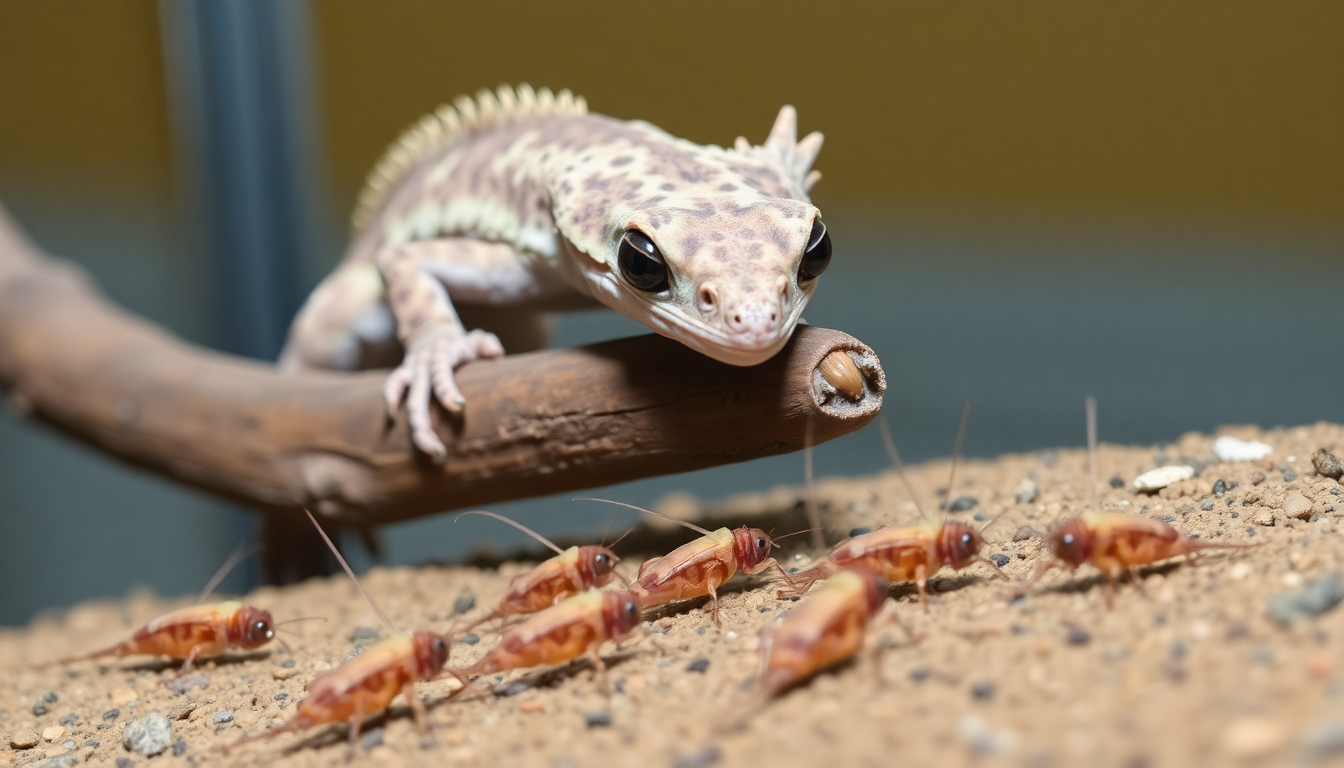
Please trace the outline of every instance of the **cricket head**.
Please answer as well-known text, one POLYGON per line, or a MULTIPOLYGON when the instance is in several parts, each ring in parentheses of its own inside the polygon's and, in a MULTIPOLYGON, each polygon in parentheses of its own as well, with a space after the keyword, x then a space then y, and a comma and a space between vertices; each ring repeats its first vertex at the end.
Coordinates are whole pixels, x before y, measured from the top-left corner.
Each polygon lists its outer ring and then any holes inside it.
POLYGON ((739 570, 750 570, 754 569, 771 556, 771 551, 775 545, 769 533, 761 529, 744 526, 733 530, 735 556, 739 565, 739 570))
POLYGON ((831 238, 818 210, 806 196, 817 175, 809 169, 822 140, 816 133, 797 143, 793 108, 784 108, 766 144, 756 148, 741 140, 734 150, 695 145, 663 134, 650 126, 630 127, 639 137, 608 143, 604 157, 577 164, 554 187, 556 223, 593 294, 603 303, 665 335, 722 362, 744 366, 759 364, 776 354, 789 339, 832 256, 831 238))
POLYGON ((578 566, 581 570, 586 583, 593 588, 600 588, 610 583, 616 577, 615 566, 621 559, 610 549, 604 546, 596 546, 590 545, 579 548, 578 566))
POLYGON ((445 637, 437 633, 425 630, 417 630, 412 635, 416 671, 418 679, 427 680, 431 679, 438 675, 448 660, 449 654, 449 643, 445 637))
POLYGON ((603 621, 609 637, 619 640, 633 632, 642 623, 642 603, 640 597, 626 589, 602 593, 602 605, 603 621))
POLYGON ((1061 522, 1053 528, 1050 534, 1050 543, 1056 559, 1066 564, 1071 568, 1076 568, 1089 560, 1092 554, 1093 538, 1085 520, 1080 517, 1072 517, 1061 522))
POLYGON ((980 560, 980 551, 983 545, 983 539, 979 531, 971 526, 956 520, 948 519, 941 524, 938 534, 938 544, 939 554, 944 563, 956 570, 964 568, 980 560))
POLYGON ((276 634, 274 621, 270 612, 248 606, 243 606, 237 611, 232 620, 233 626, 231 627, 232 645, 245 649, 251 650, 265 645, 275 638, 276 634))

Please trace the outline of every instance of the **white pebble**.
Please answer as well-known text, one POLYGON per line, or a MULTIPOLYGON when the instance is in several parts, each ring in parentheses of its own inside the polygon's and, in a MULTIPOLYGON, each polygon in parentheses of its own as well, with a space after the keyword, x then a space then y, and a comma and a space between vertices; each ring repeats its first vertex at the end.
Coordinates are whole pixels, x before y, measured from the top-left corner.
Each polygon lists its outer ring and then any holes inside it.
POLYGON ((1222 461, 1228 462, 1245 461, 1254 461, 1264 458, 1272 453, 1272 447, 1260 441, 1247 441, 1229 436, 1224 436, 1216 439, 1213 444, 1213 453, 1222 461))
POLYGON ((1168 465, 1143 473, 1134 480, 1134 487, 1136 491, 1157 491, 1175 482, 1189 479, 1194 476, 1194 468, 1184 465, 1168 465))

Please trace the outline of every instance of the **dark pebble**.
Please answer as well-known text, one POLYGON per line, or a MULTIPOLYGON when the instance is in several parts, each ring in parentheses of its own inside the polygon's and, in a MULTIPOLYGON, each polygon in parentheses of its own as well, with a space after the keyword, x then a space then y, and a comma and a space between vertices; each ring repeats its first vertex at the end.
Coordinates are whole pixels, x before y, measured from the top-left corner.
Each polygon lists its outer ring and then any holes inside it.
POLYGON ((1185 643, 1180 640, 1174 640, 1171 645, 1169 652, 1172 658, 1178 660, 1183 659, 1187 655, 1188 649, 1185 643))
POLYGON ((187 748, 186 742, 180 738, 172 744, 172 754, 175 756, 180 756, 186 752, 187 748))
POLYGON ((1019 527, 1014 533, 1011 541, 1018 542, 1031 539, 1038 537, 1035 530, 1029 526, 1024 525, 1019 527))
POLYGON ((860 536, 872 532, 873 528, 869 526, 859 526, 850 529, 849 536, 852 537, 860 536))
POLYGON ((286 661, 281 664, 282 667, 288 669, 294 668, 296 665, 296 661, 292 659, 286 661))
POLYGON ((1005 555, 1000 553, 991 554, 988 559, 995 565, 1001 568, 1006 566, 1009 562, 1009 558, 1005 555))
POLYGON ((918 666, 911 669, 909 673, 910 678, 915 681, 923 681, 930 677, 932 671, 926 666, 918 666))
POLYGON ((982 510, 978 510, 973 514, 973 519, 980 522, 983 522, 989 519, 988 514, 982 510))
POLYGON ((511 682, 500 690, 500 696, 516 696, 530 689, 530 684, 522 680, 516 680, 511 682))
POLYGON ((1212 499, 1207 499, 1202 502, 1200 506, 1201 510, 1206 511, 1211 511, 1214 509, 1215 503, 1212 499))
POLYGON ((363 641, 375 640, 379 637, 379 633, 377 629, 368 627, 358 627, 352 630, 348 636, 348 640, 353 643, 357 643, 363 641))
POLYGON ((611 725, 612 719, 610 712, 606 711, 591 711, 584 714, 584 718, 585 724, 589 727, 607 727, 611 725))
POLYGON ((96 749, 100 746, 100 742, 93 740, 87 740, 84 744, 85 747, 96 749))
POLYGON ((133 764, 132 758, 124 757, 119 757, 116 761, 116 768, 132 768, 133 764))
POLYGON ((1252 528, 1247 527, 1246 531, 1247 537, 1252 537, 1256 536, 1256 531, 1252 528))
POLYGON ((1282 473, 1283 480, 1289 482, 1296 480, 1298 476, 1296 472, 1290 470, 1284 469, 1282 473))
POLYGON ((1283 625, 1291 624, 1299 620, 1316 616, 1331 610, 1344 600, 1344 581, 1339 573, 1333 573, 1311 581, 1300 590, 1270 598, 1268 608, 1271 618, 1283 625))
POLYGON ((952 501, 951 505, 948 507, 948 511, 953 513, 966 511, 972 509, 977 506, 978 500, 972 496, 966 495, 959 497, 952 501))
POLYGON ((1069 629, 1065 640, 1071 645, 1079 646, 1088 644, 1091 640, 1091 634, 1084 629, 1078 627, 1074 627, 1069 629))
POLYGON ((1216 480, 1212 487, 1212 492, 1215 494, 1220 495, 1224 493, 1228 490, 1228 486, 1222 478, 1216 480))
POLYGON ((383 728, 376 728, 362 735, 360 742, 361 748, 367 751, 384 744, 385 732, 383 728))
POLYGON ((59 724, 66 727, 74 726, 78 723, 80 719, 78 714, 74 713, 70 713, 60 719, 59 724))
POLYGON ((1125 487, 1126 483, 1124 479, 1118 475, 1114 475, 1109 481, 1110 486, 1113 488, 1120 489, 1125 487))
POLYGON ((1323 448, 1319 448, 1312 456, 1312 463, 1317 472, 1322 476, 1338 480, 1344 477, 1344 464, 1339 457, 1323 448))
POLYGON ((1171 515, 1163 515, 1160 519, 1167 523, 1172 523, 1176 521, 1175 517, 1171 515))
POLYGON ((51 691, 47 691, 42 694, 42 700, 49 704, 55 703, 58 699, 57 693, 51 691))
POLYGON ((474 608, 476 604, 476 599, 473 593, 464 593, 455 599, 452 610, 454 615, 459 615, 464 614, 474 608))
POLYGON ((675 768, 705 768, 719 762, 723 754, 717 746, 709 745, 697 752, 680 757, 675 761, 675 768))
POLYGON ((759 613, 765 613, 772 609, 767 605, 761 605, 757 607, 759 613))
POLYGON ((995 690, 993 683, 985 681, 980 681, 973 684, 971 688, 971 695, 978 700, 986 700, 990 699, 994 696, 995 690))
POLYGON ((105 711, 102 715, 102 719, 106 721, 112 721, 118 718, 120 714, 120 710, 116 708, 105 711))
POLYGON ((46 702, 42 701, 38 701, 32 706, 31 710, 34 715, 39 717, 48 714, 50 710, 46 702))
POLYGON ((285 700, 289 698, 289 693, 281 691, 274 695, 275 700, 281 701, 285 700))
POLYGON ((480 636, 473 632, 469 632, 462 636, 461 642, 468 645, 477 645, 480 641, 480 636))
POLYGON ((704 635, 707 631, 707 626, 702 626, 697 629, 697 635, 704 635))
POLYGON ((690 662, 686 667, 686 671, 702 673, 706 672, 710 663, 710 659, 703 657, 698 657, 690 662))

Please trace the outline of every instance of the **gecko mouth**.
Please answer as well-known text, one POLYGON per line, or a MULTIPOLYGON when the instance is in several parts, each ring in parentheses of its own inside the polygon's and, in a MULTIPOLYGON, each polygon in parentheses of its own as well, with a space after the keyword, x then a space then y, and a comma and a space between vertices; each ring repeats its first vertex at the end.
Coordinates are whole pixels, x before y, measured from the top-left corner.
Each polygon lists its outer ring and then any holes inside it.
POLYGON ((739 366, 753 366, 764 362, 774 356, 788 341, 806 303, 805 299, 796 303, 775 333, 763 334, 754 332, 734 333, 689 318, 684 314, 664 305, 651 303, 647 305, 659 323, 649 323, 656 331, 714 359, 727 364, 739 366))

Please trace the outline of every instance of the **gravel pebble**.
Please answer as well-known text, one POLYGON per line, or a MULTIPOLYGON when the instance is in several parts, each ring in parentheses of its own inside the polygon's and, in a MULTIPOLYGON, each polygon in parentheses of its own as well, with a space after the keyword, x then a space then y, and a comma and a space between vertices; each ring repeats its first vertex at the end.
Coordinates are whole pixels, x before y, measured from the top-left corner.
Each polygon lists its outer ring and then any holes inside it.
POLYGON ((175 756, 180 756, 186 752, 187 746, 184 739, 178 738, 172 745, 172 754, 175 756))
POLYGON ((32 705, 31 710, 32 714, 39 717, 47 715, 49 713, 50 709, 48 705, 45 701, 40 700, 32 705))
POLYGON ((1344 579, 1336 572, 1312 581, 1298 591, 1274 596, 1270 598, 1268 608, 1271 618, 1282 625, 1286 625, 1327 612, 1344 600, 1344 579))
POLYGON ((1215 440, 1212 447, 1214 454, 1223 462, 1254 461, 1264 458, 1272 453, 1272 447, 1260 441, 1248 441, 1229 436, 1223 436, 1215 440))
POLYGON ((22 730, 11 735, 9 742, 11 748, 16 749, 28 749, 36 746, 39 742, 39 736, 35 731, 27 730, 22 730))
POLYGON ((1284 497, 1283 507, 1284 513, 1289 517, 1302 520, 1309 519, 1313 513, 1313 509, 1312 502, 1301 493, 1297 491, 1291 491, 1284 497))
POLYGON ((909 673, 910 678, 915 681, 922 681, 928 679, 931 674, 931 670, 926 666, 921 665, 911 669, 909 673))
POLYGON ((1228 490, 1228 486, 1224 480, 1220 478, 1213 483, 1212 492, 1217 495, 1220 495, 1224 493, 1228 490))
POLYGON ((710 660, 705 657, 698 657, 690 662, 686 667, 686 671, 702 673, 706 672, 710 664, 710 660))
POLYGON ((145 756, 156 755, 168 749, 171 743, 172 729, 170 721, 160 713, 152 713, 128 722, 123 730, 123 744, 129 750, 145 756))
POLYGON ((343 664, 363 653, 366 648, 361 644, 356 644, 346 654, 341 663, 343 664))
POLYGON ((1189 479, 1194 476, 1194 468, 1187 465, 1167 465, 1141 474, 1134 481, 1134 489, 1139 492, 1155 492, 1173 483, 1189 479))
POLYGON ((120 709, 113 708, 106 711, 102 714, 102 719, 109 722, 115 720, 120 716, 120 709))
POLYGON ((116 761, 116 768, 132 768, 133 764, 133 760, 129 758, 125 757, 119 757, 116 761))
POLYGON ((1065 640, 1071 645, 1079 646, 1088 644, 1092 639, 1090 633, 1080 627, 1073 627, 1069 629, 1065 640))
POLYGON ((722 756, 721 750, 717 746, 709 745, 698 751, 678 758, 675 763, 675 768, 705 768, 719 762, 722 756))
POLYGON ((1039 494, 1039 487, 1037 483, 1030 478, 1024 478, 1015 489, 1014 493, 1017 503, 1024 504, 1033 502, 1039 494))
POLYGON ((974 496, 964 495, 954 499, 948 507, 948 511, 953 513, 967 511, 977 506, 978 500, 974 496))
POLYGON ((1215 503, 1212 499, 1207 499, 1202 502, 1200 506, 1201 510, 1206 511, 1211 511, 1214 509, 1215 503))
POLYGON ((46 728, 42 732, 42 738, 47 741, 51 742, 56 740, 65 734, 65 728, 60 726, 51 726, 46 728))
POLYGON ((64 754, 55 756, 41 764, 40 768, 69 768, 79 764, 82 760, 82 756, 78 753, 71 752, 64 754))
POLYGON ((1037 532, 1030 526, 1023 525, 1016 529, 1012 537, 1012 541, 1017 542, 1033 539, 1038 537, 1037 532))
POLYGON ((1344 476, 1344 464, 1339 457, 1323 448, 1319 448, 1312 456, 1312 462, 1318 474, 1332 479, 1339 480, 1344 476))
POLYGON ((974 682, 971 688, 971 695, 978 700, 987 700, 993 698, 995 691, 995 687, 991 682, 983 681, 974 682))
POLYGON ((1289 482, 1296 480, 1298 476, 1296 472, 1290 469, 1285 469, 1281 470, 1281 472, 1284 481, 1289 482))
POLYGON ((504 696, 516 696, 530 689, 530 684, 522 680, 514 680, 499 690, 499 695, 504 696))
POLYGON ((362 735, 360 742, 360 747, 366 751, 371 750, 383 744, 385 740, 385 730, 382 728, 376 728, 362 735))
POLYGON ((1006 566, 1009 562, 1009 557, 1001 553, 997 553, 990 555, 988 559, 995 565, 1001 568, 1006 566))
POLYGON ((610 712, 606 711, 591 711, 584 713, 584 718, 585 724, 589 727, 607 727, 611 725, 612 719, 610 712))
POLYGON ((472 610, 476 604, 476 599, 474 594, 468 592, 460 595, 454 600, 452 611, 454 615, 459 615, 464 614, 472 610))
POLYGON ((357 627, 348 634, 348 641, 354 643, 359 643, 363 641, 376 640, 379 636, 379 632, 376 628, 366 627, 357 627))
POLYGON ((212 718, 214 723, 221 724, 232 722, 234 718, 233 712, 229 710, 223 710, 215 713, 212 718))
POLYGON ((465 644, 474 646, 480 642, 480 636, 472 631, 462 636, 461 641, 465 644))
POLYGON ((1125 488, 1125 480, 1119 475, 1114 475, 1109 481, 1110 487, 1117 489, 1125 488))
POLYGON ((195 702, 185 702, 174 707, 168 714, 169 718, 176 721, 184 720, 192 714, 199 705, 195 702))
POLYGON ((79 722, 80 718, 78 714, 73 712, 66 715, 60 719, 59 724, 70 728, 79 722))
POLYGON ((93 740, 87 740, 84 742, 84 746, 89 748, 96 749, 100 746, 100 742, 93 740))

